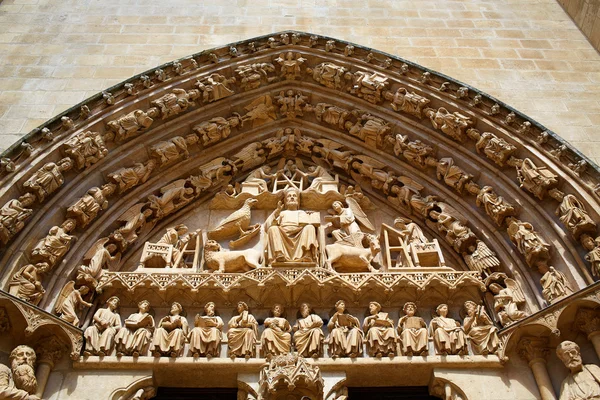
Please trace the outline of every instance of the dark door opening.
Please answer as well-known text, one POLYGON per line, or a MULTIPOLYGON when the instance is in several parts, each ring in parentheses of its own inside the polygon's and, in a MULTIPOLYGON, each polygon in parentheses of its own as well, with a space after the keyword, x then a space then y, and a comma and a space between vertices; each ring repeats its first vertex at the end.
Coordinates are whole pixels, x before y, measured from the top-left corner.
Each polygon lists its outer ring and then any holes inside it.
POLYGON ((157 394, 152 400, 199 400, 197 399, 206 400, 237 400, 237 396, 238 388, 178 388, 158 387, 157 394))
POLYGON ((429 395, 428 387, 362 387, 354 388, 350 387, 348 390, 348 400, 438 400, 440 399, 429 395))

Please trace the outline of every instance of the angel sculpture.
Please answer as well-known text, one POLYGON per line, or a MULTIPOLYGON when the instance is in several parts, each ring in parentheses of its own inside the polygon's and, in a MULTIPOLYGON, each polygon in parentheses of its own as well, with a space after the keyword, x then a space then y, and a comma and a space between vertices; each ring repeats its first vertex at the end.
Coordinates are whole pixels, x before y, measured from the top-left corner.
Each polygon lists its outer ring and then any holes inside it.
POLYGON ((101 277, 103 269, 114 269, 113 267, 120 261, 121 253, 117 251, 117 246, 112 243, 105 247, 110 238, 102 238, 97 240, 84 256, 84 264, 78 267, 77 272, 77 282, 84 285, 91 284, 92 287, 96 287, 98 279, 101 277))
POLYGON ((167 215, 184 206, 193 200, 194 196, 194 189, 190 187, 186 187, 186 179, 179 179, 165 186, 160 189, 161 195, 150 195, 148 198, 149 206, 154 212, 155 216, 159 219, 167 215))
POLYGON ((467 265, 471 271, 475 271, 483 273, 488 276, 492 274, 494 270, 500 266, 500 262, 496 255, 483 241, 477 240, 476 246, 472 246, 468 249, 473 252, 470 254, 464 253, 463 257, 467 265))
POLYGON ((247 198, 240 209, 231 214, 214 229, 208 232, 208 239, 221 240, 235 236, 240 236, 235 240, 230 242, 230 248, 236 248, 245 243, 257 234, 260 230, 261 224, 255 224, 250 227, 251 215, 251 208, 259 201, 253 198, 247 198))
POLYGON ((477 238, 470 228, 467 225, 467 219, 451 206, 442 202, 436 202, 435 204, 440 211, 433 210, 429 212, 429 216, 436 222, 436 226, 439 232, 445 236, 445 240, 450 244, 451 244, 456 252, 461 253, 466 252, 469 247, 473 246, 477 243, 477 238))
POLYGON ((269 95, 265 95, 255 100, 244 108, 248 111, 242 118, 242 122, 249 121, 253 121, 253 128, 261 125, 270 121, 274 121, 277 117, 275 110, 275 108, 272 103, 272 99, 269 95))
POLYGON ((332 235, 336 241, 336 243, 340 243, 356 247, 362 247, 362 242, 364 235, 362 229, 369 233, 376 232, 373 224, 369 221, 368 217, 362 209, 357 200, 362 197, 362 193, 358 190, 355 194, 351 186, 349 188, 350 194, 346 195, 346 202, 349 206, 344 209, 342 201, 336 201, 332 204, 333 212, 329 212, 334 215, 325 216, 325 220, 331 222, 337 229, 332 230, 332 235))
POLYGON ((117 229, 118 234, 122 237, 124 241, 127 245, 131 244, 137 240, 138 236, 145 236, 145 234, 150 232, 154 226, 156 221, 148 222, 148 219, 152 216, 153 212, 150 208, 143 208, 148 205, 145 203, 137 203, 120 216, 117 220, 121 222, 125 222, 125 225, 117 229))
MULTIPOLYGON (((493 293, 494 310, 496 311, 500 323, 505 327, 526 317, 527 313, 519 309, 525 302, 525 297, 519 284, 516 280, 505 277, 504 282, 505 288, 499 283, 495 282, 488 285, 489 290, 493 293)), ((504 274, 492 274, 488 280, 494 280, 503 275, 504 274)))
POLYGON ((218 157, 208 163, 201 166, 200 168, 200 175, 190 177, 190 182, 196 189, 198 193, 210 188, 225 184, 231 180, 231 176, 237 172, 237 167, 230 161, 222 157, 218 157))
POLYGON ((396 178, 393 173, 384 171, 387 165, 371 157, 362 155, 357 155, 352 158, 350 173, 355 180, 360 183, 369 183, 373 188, 389 192, 390 185, 396 178))
POLYGON ((85 301, 83 297, 88 294, 90 290, 88 286, 81 286, 77 289, 75 289, 75 281, 70 281, 64 286, 59 295, 55 308, 55 312, 59 314, 60 319, 64 320, 79 328, 79 318, 77 314, 78 309, 82 306, 88 307, 92 307, 91 303, 85 301))
POLYGON ((351 159, 355 152, 342 150, 343 145, 328 139, 321 139, 316 141, 316 142, 312 149, 313 156, 311 157, 316 164, 323 164, 324 161, 331 168, 336 167, 348 172, 351 159))

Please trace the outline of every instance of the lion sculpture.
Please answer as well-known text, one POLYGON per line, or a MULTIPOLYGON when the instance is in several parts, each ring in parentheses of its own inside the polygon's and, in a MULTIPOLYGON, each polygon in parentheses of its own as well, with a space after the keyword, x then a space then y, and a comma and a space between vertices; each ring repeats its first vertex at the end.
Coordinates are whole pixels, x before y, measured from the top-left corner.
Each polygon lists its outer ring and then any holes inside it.
POLYGON ((204 247, 204 255, 206 268, 218 272, 247 272, 261 266, 262 258, 261 253, 254 249, 250 249, 235 251, 223 251, 223 250, 218 242, 214 240, 208 240, 204 247))

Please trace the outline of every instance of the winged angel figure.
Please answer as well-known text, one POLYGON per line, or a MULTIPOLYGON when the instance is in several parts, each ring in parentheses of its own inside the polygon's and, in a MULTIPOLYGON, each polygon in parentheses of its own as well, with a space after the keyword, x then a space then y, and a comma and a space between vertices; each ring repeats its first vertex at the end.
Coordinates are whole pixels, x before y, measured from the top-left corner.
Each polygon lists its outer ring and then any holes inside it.
POLYGON ((525 305, 525 297, 520 285, 516 280, 507 277, 502 273, 495 273, 486 279, 486 283, 493 296, 494 309, 501 324, 505 327, 526 317, 527 313, 519 309, 525 305))
POLYGON ((75 290, 75 281, 70 281, 64 286, 59 295, 55 308, 55 312, 59 314, 60 318, 68 322, 77 327, 78 327, 80 321, 77 312, 81 306, 92 307, 91 303, 85 301, 83 297, 89 293, 89 286, 82 286, 75 290))
POLYGON ((470 250, 475 250, 470 254, 464 254, 463 257, 466 263, 471 271, 477 271, 483 273, 487 276, 491 275, 495 269, 500 266, 500 262, 495 253, 487 246, 485 242, 478 240, 475 247, 471 246, 470 250))
POLYGON ((116 245, 112 243, 106 246, 106 244, 111 239, 107 238, 98 239, 83 257, 84 264, 78 267, 77 274, 77 282, 86 285, 91 285, 92 287, 96 287, 98 279, 101 277, 103 269, 114 269, 119 262, 121 257, 121 253, 118 250, 116 245))

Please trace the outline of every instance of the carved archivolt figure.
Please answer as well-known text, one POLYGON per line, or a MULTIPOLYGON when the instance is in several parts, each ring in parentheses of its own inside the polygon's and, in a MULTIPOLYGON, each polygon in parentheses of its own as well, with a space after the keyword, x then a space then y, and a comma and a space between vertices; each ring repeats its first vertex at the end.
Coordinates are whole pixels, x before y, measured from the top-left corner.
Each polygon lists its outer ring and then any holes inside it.
POLYGON ((550 259, 550 251, 549 244, 545 242, 539 233, 535 231, 533 227, 530 223, 521 221, 516 219, 512 219, 509 224, 507 231, 510 239, 516 246, 520 253, 525 256, 526 261, 529 266, 541 268, 545 267, 550 259))
POLYGON ((119 192, 122 193, 138 185, 146 182, 152 172, 155 168, 157 163, 154 159, 151 159, 144 164, 142 163, 135 163, 133 167, 122 168, 108 175, 108 179, 118 185, 119 192))
POLYGON ((39 263, 35 265, 29 264, 24 266, 17 271, 12 277, 9 283, 9 293, 23 300, 35 305, 38 305, 45 292, 45 290, 42 285, 43 274, 49 269, 48 263, 39 263))
POLYGON ((153 317, 149 314, 150 304, 148 300, 143 300, 138 303, 138 312, 130 315, 124 322, 124 327, 119 330, 115 338, 116 346, 116 352, 117 356, 121 356, 125 355, 137 357, 146 355, 150 344, 155 327, 155 322, 153 317))
POLYGON ((195 326, 191 331, 189 336, 190 352, 194 357, 219 357, 221 348, 222 330, 224 324, 220 316, 215 314, 215 304, 209 301, 204 307, 204 315, 196 314, 195 321, 195 326))
POLYGON ((191 236, 186 234, 188 231, 187 225, 180 224, 176 226, 167 228, 166 233, 158 240, 157 244, 170 245, 172 246, 172 255, 171 260, 166 260, 166 267, 179 268, 184 249, 191 238, 191 236))
POLYGON ((314 212, 299 210, 299 192, 295 189, 286 189, 284 196, 284 205, 280 202, 277 208, 270 216, 265 224, 265 228, 268 236, 268 244, 267 251, 269 264, 276 262, 318 262, 318 245, 315 224, 320 221, 319 214, 314 212))
POLYGON ((76 164, 77 169, 87 168, 99 161, 107 155, 108 151, 100 134, 96 132, 87 131, 85 132, 80 132, 65 142, 65 148, 64 153, 74 159, 76 164))
POLYGON ((35 195, 29 193, 16 199, 9 200, 0 210, 0 240, 3 244, 7 244, 14 235, 24 228, 25 222, 32 214, 34 210, 26 208, 35 202, 35 195))
POLYGON ((569 375, 563 381, 561 385, 560 396, 560 400, 567 400, 600 399, 600 367, 592 364, 583 365, 580 349, 576 343, 569 341, 564 341, 557 347, 556 352, 558 357, 570 371, 569 375))
POLYGON ((377 302, 369 302, 369 315, 363 320, 363 330, 365 333, 365 339, 368 355, 380 358, 385 355, 392 357, 396 354, 396 345, 397 337, 393 321, 388 317, 388 313, 381 312, 381 305, 377 302))
POLYGON ((516 211, 513 205, 509 203, 501 196, 494 192, 493 188, 490 186, 484 186, 477 195, 476 204, 479 208, 483 206, 486 213, 498 226, 502 226, 506 218, 516 215, 516 211))
POLYGON ((120 142, 130 138, 134 137, 151 126, 153 122, 153 117, 159 116, 155 108, 150 108, 148 112, 138 109, 122 116, 115 120, 109 121, 106 128, 112 133, 104 137, 108 141, 113 140, 116 142, 120 142))
POLYGON ((197 81, 196 85, 202 94, 203 101, 206 103, 216 101, 234 94, 234 91, 229 88, 230 85, 236 81, 235 78, 228 79, 224 76, 217 73, 214 73, 204 79, 197 81))
POLYGON ((114 296, 106 300, 107 307, 97 310, 93 317, 93 324, 86 329, 84 333, 86 340, 86 344, 84 352, 84 356, 96 355, 101 356, 110 355, 114 342, 114 337, 121 327, 121 321, 120 316, 116 312, 120 301, 118 297, 114 296))
POLYGON ((325 103, 318 103, 313 109, 316 119, 320 122, 324 122, 332 126, 336 126, 340 129, 345 129, 345 125, 347 121, 352 115, 350 111, 336 106, 331 104, 325 103))
POLYGON ((248 359, 255 356, 256 350, 255 346, 258 336, 257 326, 259 325, 253 315, 249 313, 247 304, 244 302, 238 302, 236 311, 238 315, 232 317, 228 323, 228 330, 227 334, 228 342, 228 356, 233 358, 238 357, 244 357, 248 359))
POLYGON ((392 142, 394 145, 394 152, 396 156, 400 156, 401 153, 407 161, 412 165, 422 169, 427 168, 429 159, 435 162, 435 150, 430 146, 418 140, 413 141, 409 141, 408 135, 397 134, 392 142))
POLYGON ((361 71, 356 71, 353 76, 353 84, 351 92, 371 103, 376 104, 383 101, 383 91, 389 86, 388 78, 375 72, 369 73, 361 71))
POLYGON ((346 357, 356 358, 362 355, 363 333, 361 329, 359 320, 346 312, 345 300, 338 300, 335 305, 336 312, 331 318, 328 324, 329 335, 326 340, 329 345, 329 353, 332 358, 346 357))
POLYGON ((477 237, 467 225, 467 220, 452 207, 445 203, 437 202, 436 205, 443 211, 430 211, 429 216, 437 222, 438 231, 445 236, 445 240, 452 245, 455 251, 461 254, 466 253, 471 246, 475 246, 477 241, 477 237))
POLYGON ((584 258, 590 263, 590 268, 594 277, 600 277, 600 237, 594 238, 588 235, 583 235, 581 239, 582 245, 589 251, 584 258))
POLYGON ((96 218, 100 211, 105 210, 108 206, 107 196, 109 196, 113 193, 116 186, 113 184, 108 184, 101 187, 103 188, 94 187, 88 190, 86 194, 67 209, 67 218, 72 218, 76 220, 79 227, 83 228, 87 226, 90 222, 96 218))
POLYGON ((410 302, 406 302, 403 308, 405 315, 400 318, 397 329, 400 336, 400 340, 402 349, 402 354, 406 356, 421 355, 427 355, 428 351, 428 335, 426 323, 421 317, 415 316, 417 309, 416 303, 410 302))
POLYGON ((312 72, 313 79, 322 85, 332 89, 343 89, 345 85, 345 81, 353 79, 351 73, 345 68, 329 62, 325 62, 316 66, 314 70, 306 69, 309 74, 312 72))
POLYGON ((283 53, 273 61, 280 65, 281 71, 280 73, 281 77, 287 80, 293 80, 301 78, 301 67, 306 61, 306 59, 302 57, 300 53, 295 53, 290 52, 286 53, 283 53))
POLYGON ((151 102, 152 106, 157 108, 160 112, 162 119, 166 119, 187 110, 192 105, 194 105, 194 99, 199 97, 200 94, 198 90, 193 90, 187 91, 183 89, 175 88, 169 93, 151 102))
POLYGON ((594 234, 596 231, 596 223, 591 219, 584 206, 573 194, 566 194, 564 197, 560 205, 556 211, 556 215, 560 217, 560 220, 571 233, 576 240, 584 233, 594 234))
POLYGON ((573 293, 573 289, 571 287, 569 282, 564 274, 553 267, 549 267, 549 270, 541 277, 542 293, 543 297, 550 303, 551 303, 561 298, 569 295, 573 293))
POLYGON ((453 319, 448 317, 448 304, 440 304, 436 309, 437 318, 435 317, 431 320, 429 329, 434 342, 435 348, 438 354, 444 355, 467 354, 467 344, 464 331, 459 322, 458 322, 453 319))
POLYGON ((500 262, 496 255, 483 241, 477 240, 476 246, 468 248, 471 254, 463 254, 463 258, 471 271, 477 271, 488 276, 492 274, 494 270, 500 266, 500 262))
POLYGON ((260 87, 263 82, 270 83, 277 78, 268 76, 275 71, 274 65, 270 63, 257 63, 255 64, 243 65, 236 68, 235 72, 241 77, 239 84, 242 90, 246 91, 260 87))
POLYGON ((54 267, 62 258, 67 253, 70 248, 71 243, 75 240, 74 236, 69 234, 75 227, 75 221, 68 219, 60 226, 55 226, 50 229, 48 235, 37 242, 31 253, 31 259, 35 262, 43 262, 48 264, 50 268, 54 267))
POLYGON ((518 307, 525 302, 524 296, 517 282, 512 279, 508 278, 504 280, 506 286, 504 289, 499 283, 493 283, 489 285, 489 289, 494 295, 494 308, 497 314, 501 324, 505 327, 526 317, 528 315, 518 307))
MULTIPOLYGON (((421 119, 423 116, 423 110, 430 102, 430 100, 413 92, 408 92, 406 88, 400 87, 390 100, 392 107, 395 111, 401 111, 409 114, 421 119)), ((391 97, 386 95, 386 98, 391 97)))
POLYGON ((463 142, 467 139, 467 130, 475 124, 471 119, 457 112, 451 113, 446 109, 441 106, 437 111, 429 108, 424 111, 426 116, 429 118, 434 128, 438 129, 456 141, 463 142))
POLYGON ((538 199, 543 200, 547 192, 558 184, 557 176, 545 167, 538 167, 528 158, 523 160, 521 165, 516 167, 517 171, 517 177, 520 184, 520 187, 528 191, 537 197, 538 199))
POLYGON ((101 277, 103 269, 109 269, 109 266, 120 261, 120 254, 117 250, 117 246, 112 243, 105 246, 109 239, 107 238, 103 238, 98 240, 88 251, 84 256, 84 262, 88 262, 77 268, 77 281, 80 283, 89 283, 95 287, 98 280, 101 277))
POLYGON ((437 179, 442 180, 443 178, 444 183, 453 188, 458 193, 462 194, 466 185, 472 180, 473 176, 467 173, 462 169, 455 165, 453 158, 443 158, 438 161, 436 172, 437 179))
POLYGON ((297 351, 300 356, 318 358, 322 353, 323 340, 324 336, 322 331, 323 321, 318 315, 313 313, 309 304, 307 303, 300 304, 300 310, 301 318, 298 319, 293 327, 294 335, 294 344, 297 351))
POLYGON ((139 235, 143 235, 148 232, 154 227, 155 221, 149 222, 148 220, 152 217, 153 211, 149 208, 145 208, 149 205, 146 203, 138 203, 128 209, 125 213, 118 217, 117 221, 124 223, 123 225, 116 230, 114 232, 111 236, 114 240, 122 243, 121 246, 126 247, 136 241, 139 235))
POLYGON ((484 306, 475 304, 473 301, 468 301, 463 304, 467 314, 463 322, 463 327, 465 332, 471 341, 471 347, 474 354, 479 354, 483 355, 492 354, 497 351, 499 344, 499 339, 497 335, 498 330, 494 325, 491 319, 485 310, 484 306))
POLYGON ((59 315, 59 317, 77 327, 79 327, 79 318, 77 314, 78 309, 82 306, 88 307, 92 307, 91 303, 85 301, 83 297, 88 294, 90 290, 88 286, 81 286, 77 289, 75 289, 75 281, 70 281, 62 289, 56 304, 55 310, 59 315))
POLYGON ((476 144, 476 148, 478 153, 482 152, 490 159, 500 166, 503 166, 509 158, 517 149, 515 146, 489 132, 484 132, 480 137, 476 144))
POLYGON ((277 117, 273 103, 272 98, 268 95, 258 98, 245 107, 247 113, 242 117, 242 121, 252 121, 252 126, 257 127, 267 122, 274 121, 277 117))
POLYGON ((226 119, 222 117, 216 117, 194 126, 193 131, 201 137, 203 146, 207 146, 216 143, 229 137, 231 133, 231 128, 237 127, 242 122, 238 114, 237 116, 226 119))
POLYGON ((39 397, 35 395, 37 388, 37 381, 35 371, 36 356, 35 352, 31 347, 24 345, 20 345, 12 350, 9 357, 10 368, 0 363, 0 399, 21 400, 39 400, 39 397))
POLYGON ((62 173, 71 169, 73 165, 72 160, 67 157, 56 163, 51 162, 46 164, 41 168, 32 176, 28 180, 23 183, 23 188, 28 191, 34 193, 41 204, 47 197, 59 188, 65 182, 62 173))
POLYGON ((181 356, 183 352, 186 339, 188 335, 188 323, 186 318, 180 315, 183 310, 181 304, 174 302, 171 306, 170 315, 163 317, 159 322, 152 343, 153 353, 154 357, 166 356, 175 357, 181 356))
POLYGON ((162 141, 150 147, 149 152, 152 157, 159 159, 160 166, 162 167, 180 160, 189 158, 189 152, 188 147, 197 143, 199 139, 197 135, 193 134, 185 137, 177 136, 166 141, 162 141))
POLYGON ((284 310, 283 306, 279 304, 275 304, 271 311, 272 316, 264 320, 264 324, 265 328, 261 337, 262 349, 265 356, 268 357, 289 353, 291 349, 291 333, 292 329, 288 321, 282 317, 284 310))
POLYGON ((173 182, 165 186, 160 189, 160 195, 152 195, 148 196, 149 207, 154 211, 155 215, 159 219, 186 205, 193 200, 195 193, 194 188, 186 186, 186 180, 182 179, 173 182))
POLYGON ((280 115, 284 116, 288 118, 295 118, 298 116, 304 116, 303 112, 308 100, 308 96, 303 95, 302 92, 298 91, 288 90, 287 92, 281 91, 279 95, 274 98, 279 106, 280 115))

